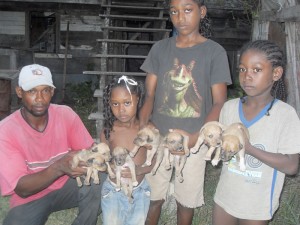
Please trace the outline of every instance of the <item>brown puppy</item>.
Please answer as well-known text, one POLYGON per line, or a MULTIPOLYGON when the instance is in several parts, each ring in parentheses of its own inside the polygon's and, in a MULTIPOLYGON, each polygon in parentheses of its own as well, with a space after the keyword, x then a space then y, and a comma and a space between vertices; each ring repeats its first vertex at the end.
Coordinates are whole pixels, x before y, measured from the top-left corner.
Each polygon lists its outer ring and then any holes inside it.
POLYGON ((137 133, 137 137, 133 141, 135 146, 134 146, 133 150, 129 153, 131 157, 134 157, 141 146, 145 146, 147 149, 147 157, 145 163, 141 166, 149 166, 152 164, 152 160, 157 151, 159 146, 162 139, 158 129, 147 127, 146 127, 142 129, 137 133))
POLYGON ((171 169, 171 163, 174 163, 175 169, 175 174, 179 182, 183 182, 183 178, 182 171, 184 167, 187 157, 190 153, 188 146, 189 137, 183 135, 176 132, 169 132, 165 137, 163 144, 164 148, 164 157, 165 167, 167 170, 171 169))
MULTIPOLYGON (((99 162, 103 160, 107 163, 105 164, 109 165, 108 163, 111 159, 110 150, 107 144, 103 143, 99 143, 101 144, 95 144, 90 148, 88 149, 84 149, 78 152, 73 158, 72 164, 72 168, 76 168, 81 160, 82 161, 86 163, 87 163, 87 174, 85 177, 84 184, 86 185, 90 185, 90 179, 93 173, 93 170, 91 162, 88 163, 88 160, 94 159, 98 159, 100 161, 99 162), (99 157, 103 158, 100 160, 101 159, 99 157)), ((78 186, 81 187, 82 183, 80 177, 76 178, 78 186)), ((96 179, 96 181, 93 181, 97 183, 99 182, 98 172, 96 176, 96 174, 92 177, 96 179)), ((109 174, 110 172, 114 175, 112 172, 110 166, 109 168, 109 174)), ((104 171, 102 167, 100 171, 104 171)), ((108 168, 108 166, 105 167, 108 168)))
POLYGON ((250 139, 250 137, 248 129, 241 123, 233 123, 224 130, 222 137, 221 158, 222 161, 226 162, 230 160, 233 156, 237 154, 239 162, 239 166, 241 171, 245 171, 246 170, 245 159, 245 141, 250 139))
POLYGON ((216 150, 214 158, 212 161, 212 165, 217 165, 220 157, 220 149, 222 141, 222 134, 225 127, 224 125, 216 121, 212 121, 205 123, 200 130, 198 139, 195 145, 190 151, 193 153, 197 153, 199 149, 199 148, 203 143, 207 145, 209 148, 204 159, 207 160, 211 160, 211 157, 214 151, 216 150))
POLYGON ((112 154, 113 158, 113 162, 115 166, 116 174, 116 191, 120 191, 122 186, 122 188, 130 203, 134 202, 132 196, 133 186, 138 186, 138 182, 136 177, 135 168, 135 164, 131 157, 129 156, 129 152, 126 148, 120 147, 115 147, 113 150, 112 154), (127 167, 130 169, 132 178, 131 179, 127 178, 122 178, 121 176, 121 172, 123 167, 127 167))

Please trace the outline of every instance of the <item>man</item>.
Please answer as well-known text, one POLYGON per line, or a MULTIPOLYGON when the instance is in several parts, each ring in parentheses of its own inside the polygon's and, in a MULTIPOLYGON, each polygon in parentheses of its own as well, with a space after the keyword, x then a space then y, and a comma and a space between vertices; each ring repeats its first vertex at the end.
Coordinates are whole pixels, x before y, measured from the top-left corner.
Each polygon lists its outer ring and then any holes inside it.
POLYGON ((77 114, 69 107, 50 103, 55 89, 50 70, 46 67, 36 64, 22 67, 19 76, 19 84, 16 88, 17 95, 22 101, 23 105, 21 109, 13 113, 0 122, 0 186, 2 195, 10 195, 10 210, 4 221, 4 225, 36 225, 45 224, 49 215, 53 212, 79 206, 79 213, 73 224, 88 225, 96 224, 100 204, 101 192, 101 185, 84 186, 78 189, 75 177, 83 175, 87 172, 84 167, 71 168, 71 162, 76 150, 93 146, 93 140, 77 114))

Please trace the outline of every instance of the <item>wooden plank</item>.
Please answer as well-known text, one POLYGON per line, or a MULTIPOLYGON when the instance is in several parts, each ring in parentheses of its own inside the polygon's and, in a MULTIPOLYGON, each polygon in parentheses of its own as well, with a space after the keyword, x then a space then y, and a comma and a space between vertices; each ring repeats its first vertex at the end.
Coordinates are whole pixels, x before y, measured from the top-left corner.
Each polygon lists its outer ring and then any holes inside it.
POLYGON ((17 35, 25 35, 25 12, 12 12, 0 11, 1 15, 0 20, 0 34, 17 35))
POLYGON ((132 44, 139 44, 137 45, 144 44, 153 44, 157 42, 155 41, 151 41, 135 40, 128 40, 112 39, 97 39, 97 42, 104 42, 117 43, 132 44))
POLYGON ((122 15, 113 15, 99 14, 100 17, 104 17, 109 18, 118 19, 135 20, 146 20, 144 21, 153 20, 157 20, 161 21, 162 20, 166 21, 170 18, 164 17, 156 17, 142 16, 138 16, 122 15))
POLYGON ((8 70, 0 69, 0 78, 3 79, 8 80, 12 80, 18 77, 19 73, 19 70, 8 70))
POLYGON ((113 31, 120 31, 137 32, 170 32, 173 30, 171 29, 165 29, 149 28, 143 28, 127 27, 115 27, 109 26, 107 27, 102 27, 103 31, 105 29, 113 31))
POLYGON ((121 72, 105 71, 83 71, 83 74, 88 75, 96 75, 113 76, 118 76, 122 75, 135 76, 146 76, 146 73, 142 72, 121 72))
POLYGON ((125 9, 131 9, 146 10, 165 10, 165 8, 161 7, 151 7, 139 6, 133 5, 129 6, 119 5, 101 5, 101 7, 110 8, 125 9))
MULTIPOLYGON (((50 0, 52 1, 46 0, 40 0, 37 2, 44 3, 59 3, 64 4, 62 3, 79 4, 83 4, 100 5, 101 3, 101 1, 99 0, 87 0, 89 1, 85 0, 50 0)), ((21 0, 9 0, 9 2, 23 2, 21 3, 27 2, 31 2, 35 3, 38 1, 36 0, 25 0, 27 1, 21 0)))
POLYGON ((67 29, 67 25, 69 22, 69 30, 71 31, 84 32, 102 32, 101 25, 103 26, 103 22, 99 16, 93 16, 77 15, 79 16, 71 15, 61 15, 61 19, 60 26, 61 31, 66 31, 67 29))
POLYGON ((131 58, 140 59, 144 59, 148 56, 138 55, 121 55, 105 54, 90 54, 89 57, 100 58, 131 58))
MULTIPOLYGON (((37 58, 59 58, 64 59, 65 57, 65 55, 64 54, 48 53, 34 53, 34 57, 37 58)), ((69 54, 68 53, 67 58, 72 58, 72 56, 73 55, 69 54)))
POLYGON ((94 112, 96 113, 91 113, 88 117, 89 120, 104 120, 103 114, 100 112, 94 112))
POLYGON ((278 12, 274 11, 263 11, 259 13, 259 20, 266 21, 288 22, 299 22, 300 20, 300 5, 297 5, 292 7, 286 8, 284 8, 278 12))
POLYGON ((102 98, 103 96, 103 90, 98 89, 97 88, 94 92, 93 96, 97 98, 102 98))

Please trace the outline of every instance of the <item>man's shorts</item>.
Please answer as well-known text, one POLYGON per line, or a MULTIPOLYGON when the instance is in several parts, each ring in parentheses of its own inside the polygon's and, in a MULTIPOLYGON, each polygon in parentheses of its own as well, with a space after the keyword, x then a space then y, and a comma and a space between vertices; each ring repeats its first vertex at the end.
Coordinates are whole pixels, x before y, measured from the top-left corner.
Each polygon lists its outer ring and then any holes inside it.
POLYGON ((151 188, 151 201, 166 199, 169 194, 172 194, 179 203, 184 206, 190 208, 194 208, 202 206, 204 203, 203 191, 206 162, 204 159, 204 157, 207 151, 207 147, 202 146, 196 154, 191 153, 188 157, 185 165, 183 169, 183 178, 184 180, 181 184, 176 177, 170 182, 172 175, 172 170, 166 170, 164 166, 164 159, 161 163, 155 175, 150 174, 152 173, 147 174, 146 178, 151 188))

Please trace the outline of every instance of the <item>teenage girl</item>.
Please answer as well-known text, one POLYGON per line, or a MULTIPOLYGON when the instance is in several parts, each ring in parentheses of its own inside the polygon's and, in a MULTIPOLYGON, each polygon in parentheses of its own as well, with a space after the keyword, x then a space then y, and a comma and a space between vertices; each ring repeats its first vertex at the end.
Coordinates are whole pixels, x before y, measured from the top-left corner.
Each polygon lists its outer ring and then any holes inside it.
POLYGON ((285 62, 283 53, 277 45, 267 40, 259 40, 250 43, 244 46, 241 51, 239 67, 239 78, 240 84, 246 95, 239 99, 234 99, 225 103, 220 115, 220 122, 226 125, 236 122, 241 122, 248 128, 250 135, 250 142, 245 144, 246 153, 246 172, 240 171, 236 158, 234 158, 227 164, 223 164, 222 172, 219 181, 214 198, 215 203, 213 213, 213 225, 221 225, 225 224, 236 225, 266 225, 273 216, 279 205, 279 200, 284 182, 285 174, 291 175, 296 174, 298 170, 300 146, 300 122, 294 108, 284 102, 287 96, 284 80, 284 74, 285 62))
MULTIPOLYGON (((142 128, 150 119, 164 136, 171 128, 189 136, 189 144, 190 148, 195 144, 201 128, 205 122, 219 119, 220 110, 227 98, 227 86, 231 81, 226 51, 217 43, 207 38, 210 33, 209 25, 206 15, 207 10, 202 0, 170 0, 168 8, 171 20, 177 32, 175 36, 157 42, 151 49, 141 69, 147 72, 146 83, 146 96, 144 105, 140 112, 140 122, 142 128)), ((203 191, 204 174, 206 162, 202 153, 189 155, 183 171, 184 182, 180 183, 174 180, 175 189, 173 194, 177 203, 177 224, 188 225, 192 224, 194 209, 204 204, 203 191)), ((160 216, 162 205, 168 194, 172 170, 166 171, 163 166, 160 166, 155 176, 146 177, 151 187, 151 203, 146 224, 157 224, 160 216)))
MULTIPOLYGON (((118 146, 127 148, 128 150, 132 150, 134 146, 133 141, 139 130, 139 122, 137 114, 143 102, 144 94, 144 87, 143 83, 138 81, 131 77, 122 76, 120 77, 116 77, 106 86, 103 94, 104 112, 104 127, 101 133, 100 140, 108 144, 111 150, 118 146)), ((144 176, 151 171, 152 167, 140 167, 146 160, 146 149, 140 148, 138 152, 133 159, 136 165, 136 172, 139 185, 133 189, 133 203, 129 202, 127 197, 122 190, 120 191, 116 191, 116 181, 108 176, 107 180, 103 183, 101 204, 103 217, 103 225, 125 225, 123 224, 133 225, 144 224, 145 222, 150 202, 150 188, 144 176)), ((130 171, 128 168, 124 168, 121 176, 125 178, 131 178, 130 171)))

